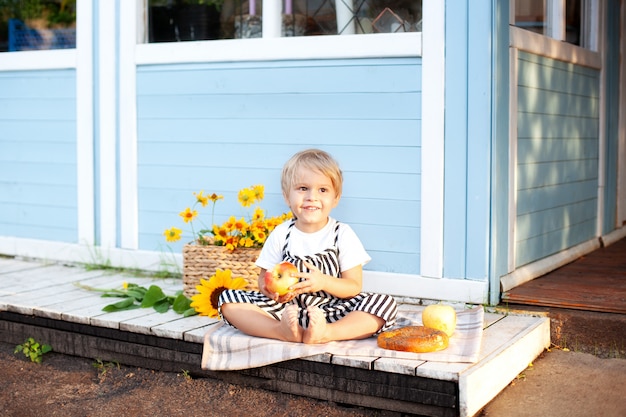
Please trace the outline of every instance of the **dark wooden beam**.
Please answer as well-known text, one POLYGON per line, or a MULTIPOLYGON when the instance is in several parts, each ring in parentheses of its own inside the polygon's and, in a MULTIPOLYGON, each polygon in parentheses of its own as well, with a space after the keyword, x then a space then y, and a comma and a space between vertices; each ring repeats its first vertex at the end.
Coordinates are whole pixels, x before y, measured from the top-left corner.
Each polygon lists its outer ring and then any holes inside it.
POLYGON ((30 337, 52 346, 53 350, 59 353, 169 372, 185 371, 194 376, 219 379, 227 382, 340 403, 400 413, 429 416, 451 417, 459 415, 459 391, 457 382, 438 380, 303 360, 293 360, 262 367, 238 371, 207 371, 201 369, 202 344, 92 326, 9 312, 0 312, 0 341, 17 345, 30 337))

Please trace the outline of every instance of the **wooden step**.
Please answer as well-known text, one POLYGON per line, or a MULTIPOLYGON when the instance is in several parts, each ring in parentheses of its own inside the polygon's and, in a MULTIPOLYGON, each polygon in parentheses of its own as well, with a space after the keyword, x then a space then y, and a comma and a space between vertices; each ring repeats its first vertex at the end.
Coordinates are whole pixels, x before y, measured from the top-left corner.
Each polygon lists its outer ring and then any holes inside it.
POLYGON ((75 285, 76 281, 92 286, 109 288, 120 286, 125 280, 144 286, 157 282, 168 294, 182 287, 180 281, 139 278, 52 265, 28 266, 0 258, 0 321, 0 341, 17 345, 30 337, 51 345, 55 352, 171 372, 186 371, 193 375, 211 378, 330 401, 402 413, 441 416, 471 416, 477 413, 535 359, 550 343, 549 319, 543 316, 486 313, 479 361, 475 364, 344 356, 325 354, 241 371, 217 372, 200 369, 204 334, 217 320, 196 316, 185 318, 171 311, 162 314, 150 309, 138 309, 114 313, 104 313, 101 308, 116 299, 100 297, 98 293, 81 289, 75 285), (11 270, 3 268, 10 264, 11 270))

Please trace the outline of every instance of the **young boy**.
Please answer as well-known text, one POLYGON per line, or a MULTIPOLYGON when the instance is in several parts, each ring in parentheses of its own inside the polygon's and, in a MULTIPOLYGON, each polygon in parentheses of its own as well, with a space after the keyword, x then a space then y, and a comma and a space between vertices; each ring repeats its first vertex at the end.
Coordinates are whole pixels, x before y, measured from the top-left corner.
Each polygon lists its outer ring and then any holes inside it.
POLYGON ((262 269, 258 281, 260 291, 224 290, 219 299, 220 312, 225 322, 250 335, 294 342, 313 343, 366 338, 390 328, 395 322, 397 307, 395 300, 389 295, 362 292, 362 266, 371 260, 353 230, 349 226, 330 217, 330 211, 338 205, 341 196, 343 179, 338 163, 326 152, 313 148, 296 154, 284 165, 281 181, 283 196, 295 219, 278 226, 269 236, 256 263, 262 269), (263 275, 281 261, 289 261, 298 268, 300 281, 291 287, 289 293, 283 296, 270 293, 265 287, 263 275))

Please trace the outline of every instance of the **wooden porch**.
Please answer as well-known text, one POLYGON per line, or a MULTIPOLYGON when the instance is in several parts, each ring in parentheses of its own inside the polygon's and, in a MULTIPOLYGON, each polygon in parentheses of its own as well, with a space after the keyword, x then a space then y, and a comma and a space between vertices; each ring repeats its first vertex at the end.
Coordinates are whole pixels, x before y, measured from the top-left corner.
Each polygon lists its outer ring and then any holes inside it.
POLYGON ((541 277, 519 286, 503 294, 503 302, 523 305, 565 308, 578 310, 626 314, 626 237, 611 245, 601 248, 541 277))
POLYGON ((108 313, 102 312, 102 307, 117 300, 113 298, 101 298, 100 294, 77 287, 76 282, 98 288, 119 288, 125 280, 146 287, 155 282, 169 295, 181 288, 181 280, 142 278, 99 270, 89 271, 80 267, 41 263, 10 258, 0 258, 0 341, 18 345, 29 337, 52 346, 54 351, 65 354, 172 372, 188 371, 191 375, 212 378, 329 401, 406 414, 434 416, 471 416, 477 413, 537 357, 550 343, 550 323, 547 317, 539 316, 486 313, 479 361, 475 364, 409 360, 381 360, 375 357, 352 357, 325 354, 242 371, 217 372, 204 370, 200 368, 204 334, 217 321, 197 316, 185 318, 171 311, 159 314, 150 308, 108 313))

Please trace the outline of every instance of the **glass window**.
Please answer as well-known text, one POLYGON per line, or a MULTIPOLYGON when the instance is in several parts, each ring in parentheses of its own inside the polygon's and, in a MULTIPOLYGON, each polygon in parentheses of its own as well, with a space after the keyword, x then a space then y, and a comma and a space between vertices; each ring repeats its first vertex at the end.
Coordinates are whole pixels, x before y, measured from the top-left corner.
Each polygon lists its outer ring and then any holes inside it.
POLYGON ((515 25, 522 28, 541 34, 545 34, 546 22, 545 0, 515 0, 515 25))
MULTIPOLYGON (((277 12, 282 12, 282 21, 281 36, 299 36, 404 32, 421 31, 422 7, 422 0, 283 0, 277 12)), ((263 0, 148 0, 148 42, 168 42, 198 40, 251 38, 262 37, 263 7, 263 0)))
POLYGON ((13 51, 58 49, 75 48, 76 44, 76 0, 0 0, 0 52, 13 51))
POLYGON ((589 49, 596 50, 598 29, 599 7, 600 2, 596 0, 511 0, 511 9, 514 14, 514 25, 552 38, 589 49))
POLYGON ((577 45, 581 45, 581 30, 582 26, 581 11, 581 0, 566 0, 565 9, 565 41, 577 45))

